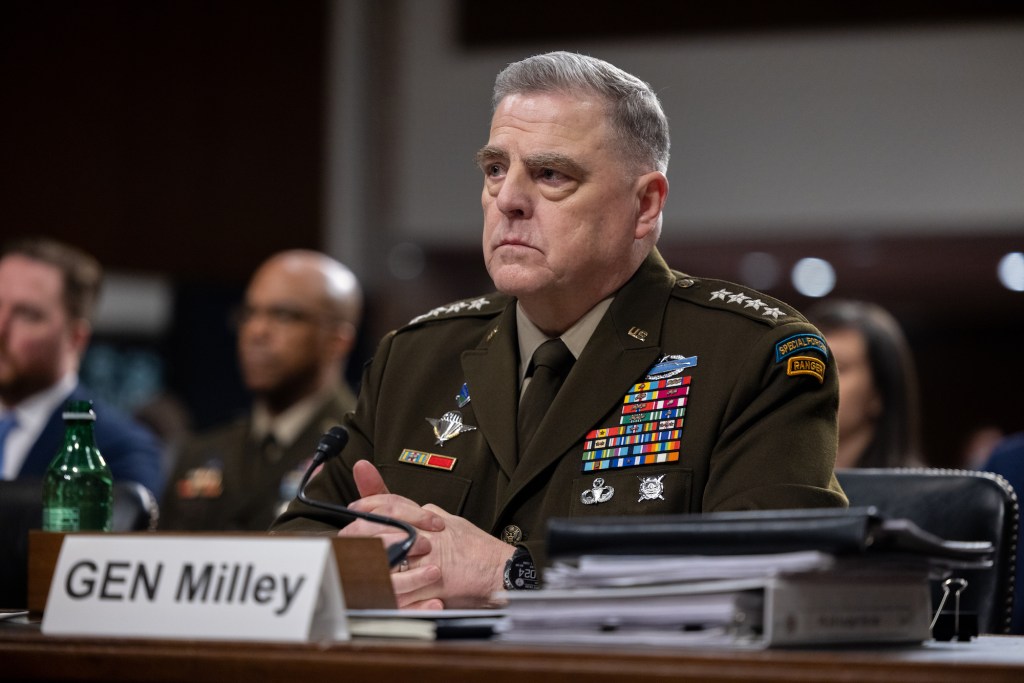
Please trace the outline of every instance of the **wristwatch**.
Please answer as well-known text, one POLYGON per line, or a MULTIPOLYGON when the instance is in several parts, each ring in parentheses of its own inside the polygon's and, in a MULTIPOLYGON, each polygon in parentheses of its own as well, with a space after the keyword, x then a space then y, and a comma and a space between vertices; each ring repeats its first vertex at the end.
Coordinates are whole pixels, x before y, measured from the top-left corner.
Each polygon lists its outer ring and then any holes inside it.
POLYGON ((529 551, 524 546, 518 546, 512 555, 506 563, 504 571, 504 590, 536 589, 540 587, 536 568, 529 551))

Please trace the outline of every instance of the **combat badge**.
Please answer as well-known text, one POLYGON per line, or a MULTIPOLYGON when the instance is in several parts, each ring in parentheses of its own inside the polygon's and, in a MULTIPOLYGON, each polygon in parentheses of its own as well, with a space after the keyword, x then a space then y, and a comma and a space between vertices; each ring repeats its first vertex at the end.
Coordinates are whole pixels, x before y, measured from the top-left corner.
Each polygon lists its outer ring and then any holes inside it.
POLYGON ((664 500, 663 494, 664 486, 662 480, 665 474, 655 476, 640 477, 640 486, 639 491, 640 497, 637 502, 647 500, 664 500))
POLYGON ((672 377, 680 374, 686 369, 697 365, 697 356, 687 357, 680 355, 665 355, 652 367, 646 377, 647 380, 657 380, 672 377))
POLYGON ((425 418, 432 425, 434 434, 437 439, 436 444, 443 446, 446 441, 454 438, 463 433, 475 430, 476 426, 464 425, 462 415, 457 411, 448 411, 439 418, 425 418))
POLYGON ((592 484, 592 488, 584 491, 581 495, 581 502, 586 505, 592 505, 606 502, 612 498, 614 494, 614 487, 604 485, 604 478, 596 478, 592 484))

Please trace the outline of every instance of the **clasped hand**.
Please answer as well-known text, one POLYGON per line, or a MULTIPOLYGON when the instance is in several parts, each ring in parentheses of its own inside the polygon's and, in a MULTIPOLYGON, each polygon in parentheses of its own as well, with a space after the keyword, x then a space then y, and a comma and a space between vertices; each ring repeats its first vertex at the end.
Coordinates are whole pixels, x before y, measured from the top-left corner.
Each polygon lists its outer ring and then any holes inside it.
MULTIPOLYGON (((399 609, 481 608, 502 606, 493 595, 502 589, 504 565, 515 549, 462 518, 451 514, 432 504, 421 506, 409 499, 389 492, 377 468, 368 461, 362 460, 355 463, 352 473, 361 498, 348 506, 352 509, 390 517, 407 522, 417 529, 417 537, 407 557, 408 569, 404 571, 392 571, 391 578, 399 609)), ((362 520, 356 520, 338 532, 340 536, 377 536, 387 546, 404 538, 402 534, 389 527, 362 520)))

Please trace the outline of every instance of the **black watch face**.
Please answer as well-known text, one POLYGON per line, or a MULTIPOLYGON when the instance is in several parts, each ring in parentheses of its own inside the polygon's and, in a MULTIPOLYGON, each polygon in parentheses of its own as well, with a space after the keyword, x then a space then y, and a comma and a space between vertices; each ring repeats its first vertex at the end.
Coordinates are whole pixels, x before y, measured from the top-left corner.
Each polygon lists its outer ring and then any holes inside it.
POLYGON ((512 588, 517 590, 526 589, 530 589, 538 587, 538 580, 536 568, 532 560, 525 557, 513 559, 509 568, 508 577, 508 581, 512 588))

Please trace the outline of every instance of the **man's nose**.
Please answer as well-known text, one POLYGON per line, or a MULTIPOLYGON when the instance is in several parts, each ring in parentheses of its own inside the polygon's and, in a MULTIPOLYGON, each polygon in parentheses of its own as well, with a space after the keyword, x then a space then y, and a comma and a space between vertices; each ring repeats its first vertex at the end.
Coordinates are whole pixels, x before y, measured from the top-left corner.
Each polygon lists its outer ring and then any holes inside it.
POLYGON ((496 198, 496 206, 507 218, 529 218, 532 213, 533 198, 531 192, 532 185, 528 172, 524 169, 511 168, 502 183, 496 198))

